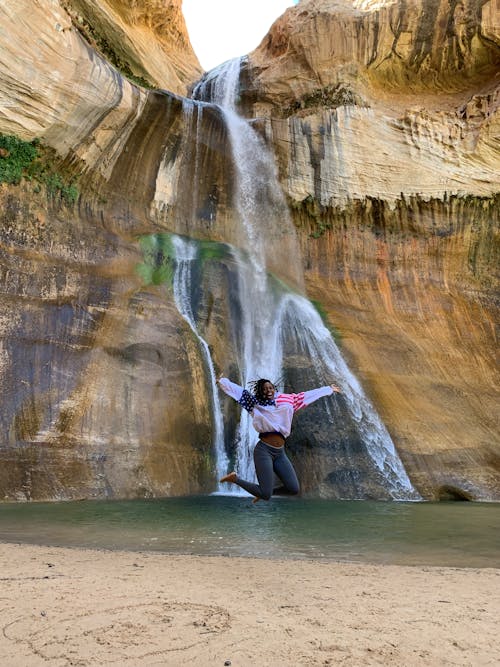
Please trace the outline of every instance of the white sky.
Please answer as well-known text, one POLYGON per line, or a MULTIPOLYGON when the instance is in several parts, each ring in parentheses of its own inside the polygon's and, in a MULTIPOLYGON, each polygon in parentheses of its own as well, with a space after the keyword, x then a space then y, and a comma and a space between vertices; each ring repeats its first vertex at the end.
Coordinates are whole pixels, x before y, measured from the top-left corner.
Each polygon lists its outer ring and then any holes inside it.
POLYGON ((182 7, 191 43, 202 67, 208 70, 229 59, 244 55, 255 49, 268 31, 274 21, 289 7, 299 0, 217 0, 183 0, 182 7))

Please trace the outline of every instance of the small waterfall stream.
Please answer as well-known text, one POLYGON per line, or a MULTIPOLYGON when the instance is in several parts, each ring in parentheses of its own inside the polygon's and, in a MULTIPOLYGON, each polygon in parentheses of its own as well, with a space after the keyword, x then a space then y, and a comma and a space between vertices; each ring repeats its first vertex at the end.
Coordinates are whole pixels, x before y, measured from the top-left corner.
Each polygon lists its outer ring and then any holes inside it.
POLYGON ((191 328, 199 343, 210 379, 208 387, 211 393, 211 400, 214 422, 214 428, 213 439, 215 450, 216 469, 217 481, 227 471, 228 461, 224 446, 224 434, 223 418, 217 394, 215 370, 213 364, 208 344, 198 332, 191 304, 193 266, 197 258, 198 246, 195 242, 172 234, 171 238, 175 253, 176 266, 173 278, 173 290, 175 303, 180 313, 191 328))
MULTIPOLYGON (((232 247, 237 273, 238 289, 241 311, 242 358, 237 359, 244 383, 263 376, 275 381, 282 375, 284 362, 284 347, 289 340, 313 364, 315 379, 322 384, 336 382, 340 387, 350 414, 374 468, 378 470, 391 497, 395 499, 414 499, 418 498, 398 456, 388 432, 344 361, 332 337, 315 308, 301 293, 303 281, 301 269, 295 277, 297 292, 270 286, 266 258, 274 230, 280 230, 286 242, 286 253, 291 266, 302 266, 293 227, 279 183, 273 158, 263 141, 250 124, 236 113, 235 106, 238 91, 241 60, 235 59, 220 66, 206 75, 193 92, 194 101, 186 101, 187 127, 191 127, 194 104, 198 106, 197 134, 203 109, 208 104, 218 105, 225 121, 232 151, 236 182, 233 206, 238 218, 240 235, 239 248, 232 247)), ((208 345, 198 333, 190 302, 191 263, 196 259, 196 244, 179 238, 173 238, 176 254, 176 272, 174 278, 174 291, 176 304, 198 339, 211 377, 212 391, 216 392, 213 366, 208 345)), ((255 479, 252 458, 255 435, 248 413, 242 409, 239 426, 236 471, 246 479, 255 479)), ((215 422, 214 438, 218 475, 227 471, 228 460, 224 447, 222 415, 215 392, 213 399, 215 422)), ((295 389, 308 389, 319 384, 295 389)))

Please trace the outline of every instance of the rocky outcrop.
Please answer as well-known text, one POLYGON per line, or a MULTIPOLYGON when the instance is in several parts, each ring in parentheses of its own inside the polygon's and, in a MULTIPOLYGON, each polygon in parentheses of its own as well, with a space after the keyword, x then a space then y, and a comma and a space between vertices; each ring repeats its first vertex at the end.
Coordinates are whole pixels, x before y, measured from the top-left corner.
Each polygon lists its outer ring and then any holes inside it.
POLYGON ((73 25, 97 51, 135 82, 149 86, 162 88, 181 95, 185 95, 190 84, 200 76, 202 69, 192 49, 182 13, 182 0, 136 0, 126 3, 116 0, 64 0, 62 4, 72 20, 73 25))
POLYGON ((296 219, 301 226, 308 292, 325 305, 331 322, 340 330, 343 351, 380 412, 411 477, 426 497, 439 498, 445 488, 455 488, 457 496, 495 498, 498 490, 498 429, 496 407, 498 400, 498 370, 495 362, 498 284, 494 276, 498 266, 498 251, 495 247, 498 224, 498 196, 490 199, 451 197, 448 201, 405 198, 393 209, 377 198, 324 212, 321 221, 323 232, 318 236, 317 220, 299 212, 296 219))
MULTIPOLYGON (((181 131, 182 105, 178 97, 135 87, 84 41, 61 4, 48 2, 4 2, 0 8, 3 29, 0 53, 0 131, 29 141, 39 137, 45 152, 50 148, 57 176, 71 180, 79 190, 78 205, 70 204, 40 179, 15 185, 0 184, 2 219, 0 242, 2 283, 1 318, 3 396, 0 489, 7 500, 183 494, 214 488, 213 456, 206 444, 212 433, 208 399, 202 390, 204 371, 200 353, 165 286, 146 285, 135 269, 143 257, 138 240, 142 232, 157 229, 150 215, 158 165, 167 144, 177 145, 181 131), (37 40, 30 38, 33 24, 37 26, 37 40)), ((2 160, 12 158, 4 149, 2 160)))
POLYGON ((311 195, 321 206, 342 205, 349 200, 375 196, 392 203, 403 195, 444 198, 445 193, 486 196, 498 191, 498 170, 499 98, 497 74, 500 58, 500 37, 493 27, 493 2, 474 1, 452 5, 437 0, 402 3, 389 2, 376 11, 356 10, 352 2, 323 2, 319 0, 303 0, 298 7, 289 10, 275 24, 258 49, 250 55, 246 70, 245 104, 253 116, 271 116, 273 137, 280 160, 285 186, 293 201, 302 201, 311 195))
MULTIPOLYGON (((328 86, 352 87, 360 96, 372 95, 378 102, 403 107, 412 101, 412 94, 419 93, 420 104, 429 94, 442 108, 453 102, 452 94, 467 91, 471 94, 478 93, 484 85, 492 87, 498 65, 498 16, 496 0, 466 0, 460 3, 450 3, 445 0, 418 0, 399 2, 388 0, 372 3, 361 0, 302 0, 297 6, 288 10, 273 26, 258 48, 250 54, 253 88, 258 90, 259 101, 281 106, 310 104, 312 93, 326 92, 328 86)), ((318 106, 325 106, 325 100, 318 99, 318 106)))

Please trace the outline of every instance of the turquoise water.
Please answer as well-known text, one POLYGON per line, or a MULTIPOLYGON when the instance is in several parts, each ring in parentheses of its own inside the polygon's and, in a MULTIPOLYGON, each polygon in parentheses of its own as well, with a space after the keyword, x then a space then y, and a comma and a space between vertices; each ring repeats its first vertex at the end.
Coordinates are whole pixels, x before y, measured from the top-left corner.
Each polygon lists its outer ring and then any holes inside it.
POLYGON ((55 503, 0 504, 0 541, 79 547, 161 552, 181 554, 243 556, 294 559, 314 559, 395 564, 470 567, 500 567, 500 503, 410 503, 273 498, 272 502, 252 504, 248 497, 214 496, 122 501, 90 501, 55 503))

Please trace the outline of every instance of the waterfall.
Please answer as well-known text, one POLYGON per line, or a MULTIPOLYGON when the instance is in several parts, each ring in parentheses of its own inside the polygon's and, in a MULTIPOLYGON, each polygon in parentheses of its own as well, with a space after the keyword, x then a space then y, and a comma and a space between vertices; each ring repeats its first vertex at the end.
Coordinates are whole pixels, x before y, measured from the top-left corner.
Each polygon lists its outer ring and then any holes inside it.
MULTIPOLYGON (((240 249, 232 248, 238 270, 238 283, 239 299, 242 306, 242 321, 241 326, 243 358, 239 360, 239 366, 246 381, 264 376, 276 382, 281 373, 282 357, 279 342, 279 325, 269 326, 279 305, 268 284, 266 255, 270 246, 278 250, 272 240, 273 230, 281 230, 280 241, 284 235, 287 241, 287 260, 299 264, 299 251, 286 203, 278 181, 275 163, 265 144, 249 123, 237 114, 235 101, 238 93, 241 59, 235 58, 215 68, 193 91, 193 97, 219 105, 227 127, 236 175, 236 190, 233 205, 237 214, 241 232, 240 249)), ((239 442, 236 469, 239 475, 247 479, 254 479, 253 454, 255 435, 250 416, 243 410, 239 427, 239 442)))
POLYGON ((349 411, 368 453, 374 465, 384 477, 387 489, 393 498, 413 498, 417 497, 387 430, 374 408, 368 400, 355 376, 351 373, 329 331, 325 326, 313 305, 302 296, 290 294, 284 296, 280 304, 280 327, 295 339, 297 345, 314 363, 317 377, 335 377, 342 390, 342 395, 347 404, 349 411))
POLYGON ((208 344, 198 332, 191 304, 192 292, 192 271, 197 258, 197 246, 196 242, 172 234, 171 240, 175 251, 175 271, 173 277, 173 289, 174 299, 179 312, 188 324, 198 340, 205 364, 209 374, 209 389, 214 421, 213 443, 214 443, 217 481, 227 471, 228 461, 224 445, 224 435, 223 418, 217 394, 216 376, 208 344))
POLYGON ((214 68, 204 75, 198 84, 194 87, 192 95, 193 99, 210 102, 216 104, 224 110, 236 113, 236 102, 238 94, 240 70, 242 58, 234 58, 223 63, 214 68))
MULTIPOLYGON (((238 288, 242 314, 241 332, 242 340, 242 357, 237 361, 245 382, 264 376, 276 382, 283 372, 284 346, 287 339, 294 338, 294 343, 313 364, 316 377, 324 384, 336 382, 340 387, 349 412, 374 467, 383 476, 387 490, 393 499, 418 498, 396 452, 389 434, 361 387, 344 362, 336 344, 313 305, 301 294, 303 281, 300 256, 293 226, 279 183, 273 157, 264 142, 247 121, 236 113, 241 59, 234 59, 217 67, 206 75, 193 91, 193 97, 203 103, 211 103, 219 106, 227 127, 235 172, 235 190, 233 206, 238 218, 240 233, 239 249, 232 248, 238 271, 238 288), (270 288, 267 259, 284 248, 288 265, 294 267, 296 292, 270 288)), ((238 455, 235 468, 239 475, 247 479, 255 479, 252 452, 256 437, 248 413, 242 410, 239 432, 238 455)))

